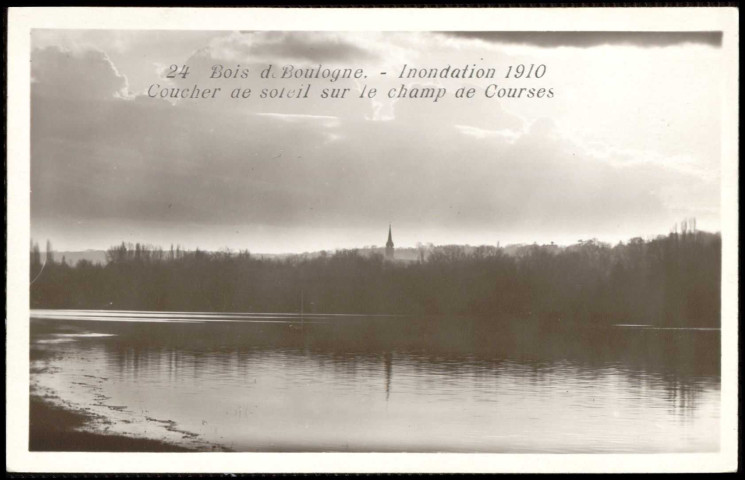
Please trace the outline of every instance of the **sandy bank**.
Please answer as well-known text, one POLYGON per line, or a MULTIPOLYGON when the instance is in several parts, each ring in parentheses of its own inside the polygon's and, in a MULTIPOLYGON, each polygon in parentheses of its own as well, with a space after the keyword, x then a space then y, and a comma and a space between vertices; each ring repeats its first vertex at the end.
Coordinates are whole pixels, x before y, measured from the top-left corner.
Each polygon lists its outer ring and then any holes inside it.
POLYGON ((90 419, 86 412, 72 411, 57 406, 36 395, 30 396, 29 441, 29 451, 88 451, 111 452, 186 452, 191 450, 156 440, 134 438, 115 435, 109 435, 78 431, 76 429, 85 425, 90 419))

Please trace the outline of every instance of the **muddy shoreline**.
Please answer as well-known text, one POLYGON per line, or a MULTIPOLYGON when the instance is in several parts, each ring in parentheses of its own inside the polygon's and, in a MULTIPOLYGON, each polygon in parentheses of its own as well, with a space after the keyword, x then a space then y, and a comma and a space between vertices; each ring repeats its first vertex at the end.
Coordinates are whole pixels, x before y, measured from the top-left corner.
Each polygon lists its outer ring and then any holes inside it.
POLYGON ((29 414, 29 451, 72 451, 95 452, 187 452, 194 451, 183 447, 156 440, 135 438, 118 435, 109 435, 80 431, 76 430, 93 419, 84 412, 69 410, 56 405, 33 393, 30 397, 29 414))

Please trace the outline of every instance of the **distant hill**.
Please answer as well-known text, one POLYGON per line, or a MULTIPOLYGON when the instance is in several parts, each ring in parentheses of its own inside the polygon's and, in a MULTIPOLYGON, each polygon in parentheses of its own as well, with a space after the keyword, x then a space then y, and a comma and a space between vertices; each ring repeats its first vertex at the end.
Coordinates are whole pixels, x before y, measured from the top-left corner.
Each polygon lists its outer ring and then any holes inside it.
MULTIPOLYGON (((84 251, 54 251, 55 261, 60 262, 64 259, 65 263, 74 267, 81 259, 96 264, 106 265, 106 250, 89 249, 84 251)), ((402 262, 415 262, 422 258, 426 259, 434 245, 422 245, 421 247, 395 248, 395 260, 402 262)), ((251 252, 251 256, 256 258, 281 260, 291 257, 300 257, 311 259, 327 254, 332 254, 337 250, 332 249, 319 251, 299 253, 282 253, 276 254, 251 252)), ((385 255, 385 247, 363 247, 349 250, 357 250, 361 256, 385 255)), ((504 252, 509 255, 514 255, 527 246, 519 244, 504 246, 504 252)), ((477 247, 461 244, 460 247, 469 253, 477 247)))
MULTIPOLYGON (((264 259, 275 259, 279 260, 292 257, 300 257, 308 259, 313 259, 321 256, 325 254, 330 255, 334 254, 338 250, 345 250, 343 249, 331 249, 326 250, 298 253, 287 253, 277 254, 255 253, 251 252, 252 257, 264 259)), ((395 248, 395 260, 400 261, 417 261, 419 258, 419 250, 416 248, 395 248)), ((385 256, 385 247, 360 247, 346 250, 355 250, 361 255, 367 257, 377 254, 385 256)))
POLYGON ((104 250, 86 250, 84 251, 54 251, 54 260, 60 262, 64 259, 65 263, 71 266, 75 266, 80 260, 86 260, 91 262, 94 264, 106 264, 106 255, 104 250))

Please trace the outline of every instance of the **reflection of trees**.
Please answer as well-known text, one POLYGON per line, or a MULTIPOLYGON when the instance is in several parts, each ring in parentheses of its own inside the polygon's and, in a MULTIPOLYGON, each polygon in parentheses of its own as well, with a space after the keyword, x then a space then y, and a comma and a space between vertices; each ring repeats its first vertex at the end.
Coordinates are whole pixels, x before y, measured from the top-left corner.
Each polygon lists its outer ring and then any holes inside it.
POLYGON ((388 400, 390 396, 391 383, 392 375, 392 369, 393 363, 392 352, 386 352, 384 355, 385 372, 386 394, 386 400, 388 400))
MULTIPOLYGON (((676 413, 690 414, 697 405, 698 401, 697 396, 702 390, 702 386, 697 383, 699 382, 684 381, 676 378, 662 383, 665 390, 668 403, 676 413)), ((712 386, 710 384, 705 386, 712 386)))
MULTIPOLYGON (((444 246, 428 248, 415 263, 384 262, 381 255, 365 256, 354 250, 316 256, 295 256, 280 260, 259 259, 247 253, 185 251, 177 247, 167 252, 150 246, 121 244, 108 250, 106 266, 81 261, 74 268, 57 262, 48 252, 46 270, 31 286, 31 306, 42 308, 101 308, 173 311, 299 312, 301 291, 307 313, 340 313, 474 315, 492 318, 512 316, 541 318, 548 330, 562 324, 604 325, 615 323, 646 323, 670 326, 718 326, 720 321, 720 282, 721 242, 719 236, 689 229, 688 224, 682 232, 647 241, 638 238, 614 247, 592 240, 567 247, 529 245, 517 248, 444 246)), ((40 254, 36 245, 31 250, 31 275, 39 272, 40 254)))
POLYGON ((307 325, 301 330, 293 329, 286 323, 267 324, 232 322, 183 324, 177 323, 82 322, 33 320, 32 335, 94 327, 96 332, 117 334, 102 341, 107 361, 122 376, 138 376, 154 372, 171 379, 200 378, 229 374, 252 378, 256 370, 270 365, 296 372, 298 381, 311 381, 318 372, 326 371, 352 385, 359 379, 378 378, 381 392, 387 396, 396 392, 392 385, 404 366, 410 373, 443 380, 468 378, 477 384, 493 382, 503 375, 515 377, 528 384, 542 386, 564 376, 592 384, 611 374, 623 379, 630 387, 664 389, 675 408, 686 409, 695 405, 702 386, 717 386, 719 382, 720 337, 718 331, 657 330, 610 327, 577 327, 545 328, 545 323, 535 319, 504 319, 499 322, 472 317, 341 317, 307 325))

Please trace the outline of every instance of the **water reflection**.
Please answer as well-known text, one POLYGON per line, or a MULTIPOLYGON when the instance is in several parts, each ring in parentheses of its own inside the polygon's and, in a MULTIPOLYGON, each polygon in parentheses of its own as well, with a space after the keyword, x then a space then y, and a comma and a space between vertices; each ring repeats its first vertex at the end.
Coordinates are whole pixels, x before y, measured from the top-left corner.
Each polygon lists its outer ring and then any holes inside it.
POLYGON ((278 323, 254 322, 250 315, 241 319, 212 316, 208 319, 178 314, 188 322, 173 322, 164 314, 134 316, 158 321, 119 321, 128 315, 118 313, 113 321, 100 311, 83 319, 69 312, 45 312, 32 320, 32 360, 55 366, 61 374, 34 373, 36 384, 52 390, 72 404, 91 406, 112 418, 119 431, 180 441, 198 439, 237 450, 314 451, 640 452, 717 450, 719 445, 719 332, 622 328, 563 329, 525 320, 499 320, 363 317, 327 317, 299 328, 294 318, 278 323), (179 434, 156 429, 158 422, 175 421, 179 434), (60 343, 43 343, 54 338, 75 339, 60 343), (184 439, 184 431, 195 436, 184 439))

